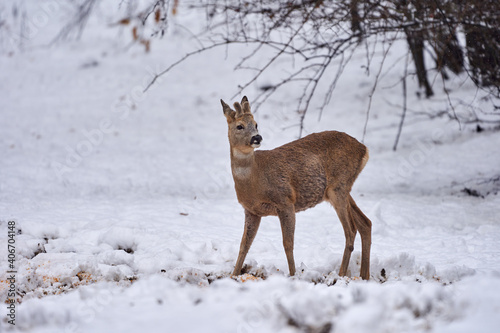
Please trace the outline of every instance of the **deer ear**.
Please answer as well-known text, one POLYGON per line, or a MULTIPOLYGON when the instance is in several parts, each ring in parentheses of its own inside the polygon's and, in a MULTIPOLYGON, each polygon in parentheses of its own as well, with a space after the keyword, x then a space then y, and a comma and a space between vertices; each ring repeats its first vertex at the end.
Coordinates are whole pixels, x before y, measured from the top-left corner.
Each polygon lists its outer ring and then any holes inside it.
POLYGON ((242 109, 243 113, 251 113, 250 105, 246 96, 244 96, 241 101, 242 109))
POLYGON ((234 111, 221 99, 221 103, 223 108, 223 112, 226 117, 228 121, 228 122, 234 120, 236 112, 234 111))

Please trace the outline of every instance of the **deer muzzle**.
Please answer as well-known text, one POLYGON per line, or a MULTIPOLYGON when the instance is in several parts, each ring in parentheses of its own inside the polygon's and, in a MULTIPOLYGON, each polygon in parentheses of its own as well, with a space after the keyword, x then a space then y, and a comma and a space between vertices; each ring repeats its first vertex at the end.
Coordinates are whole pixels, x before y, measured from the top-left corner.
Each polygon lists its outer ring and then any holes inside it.
POLYGON ((256 135, 252 137, 250 143, 253 148, 256 148, 260 147, 261 142, 263 139, 260 135, 256 135))

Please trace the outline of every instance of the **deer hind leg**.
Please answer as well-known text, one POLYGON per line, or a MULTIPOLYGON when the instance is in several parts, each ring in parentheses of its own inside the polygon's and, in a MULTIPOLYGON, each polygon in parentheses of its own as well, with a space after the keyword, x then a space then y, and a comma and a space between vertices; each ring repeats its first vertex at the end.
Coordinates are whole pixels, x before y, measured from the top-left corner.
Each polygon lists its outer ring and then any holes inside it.
POLYGON ((245 227, 241 242, 240 247, 238 258, 232 275, 236 276, 241 274, 241 270, 246 256, 254 239, 260 225, 261 217, 252 214, 245 209, 245 227))
POLYGON ((295 273, 295 265, 293 252, 294 246, 295 217, 295 211, 293 205, 277 212, 280 220, 283 238, 283 243, 288 263, 290 276, 293 276, 295 273))
POLYGON ((352 210, 350 208, 350 204, 346 195, 339 191, 332 190, 328 190, 327 195, 328 199, 336 211, 343 228, 346 240, 344 252, 339 273, 340 276, 346 276, 349 263, 352 252, 354 248, 354 242, 357 230, 354 221, 352 214, 352 210))
POLYGON ((353 198, 349 194, 349 204, 354 218, 354 222, 357 229, 358 229, 361 236, 362 247, 361 270, 361 276, 363 280, 368 280, 370 276, 370 260, 371 238, 371 233, 372 223, 364 214, 359 208, 356 204, 353 198))

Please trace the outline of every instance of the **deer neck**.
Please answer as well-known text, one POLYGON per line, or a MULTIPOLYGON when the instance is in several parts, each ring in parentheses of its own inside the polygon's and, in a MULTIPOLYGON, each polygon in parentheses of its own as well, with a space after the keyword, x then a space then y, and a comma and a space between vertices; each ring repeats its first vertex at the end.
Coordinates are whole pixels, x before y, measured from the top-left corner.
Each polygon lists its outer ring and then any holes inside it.
POLYGON ((236 180, 242 181, 249 180, 252 173, 253 168, 255 161, 255 157, 253 149, 247 152, 242 151, 231 147, 231 165, 233 177, 236 180))

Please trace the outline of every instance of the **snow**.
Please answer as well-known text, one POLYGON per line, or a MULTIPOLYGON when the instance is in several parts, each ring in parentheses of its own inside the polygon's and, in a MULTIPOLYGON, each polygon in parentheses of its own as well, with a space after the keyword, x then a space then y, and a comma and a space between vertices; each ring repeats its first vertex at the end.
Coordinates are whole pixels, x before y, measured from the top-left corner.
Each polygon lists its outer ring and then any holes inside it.
MULTIPOLYGON (((398 70, 386 71, 373 98, 365 141, 372 157, 353 188, 353 197, 373 223, 371 281, 359 280, 360 242, 357 237, 348 277, 337 276, 344 246, 343 230, 332 207, 325 203, 298 215, 295 239, 296 277, 289 277, 277 217, 265 218, 246 260, 246 274, 234 280, 230 276, 238 252, 243 226, 243 210, 236 200, 230 171, 226 124, 218 99, 228 101, 251 73, 232 70, 247 46, 215 49, 192 58, 163 77, 144 94, 143 90, 155 74, 199 45, 181 25, 190 26, 202 20, 197 13, 180 10, 164 40, 153 40, 151 53, 136 45, 125 50, 130 40, 127 30, 108 27, 110 20, 103 4, 90 20, 81 40, 44 47, 61 26, 67 7, 47 7, 51 2, 25 1, 23 6, 32 13, 48 13, 20 50, 17 38, 1 35, 0 66, 1 149, 0 170, 0 300, 8 299, 7 221, 16 221, 17 289, 16 327, 7 323, 7 305, 0 307, 0 330, 16 329, 28 332, 200 332, 495 332, 500 322, 500 255, 499 184, 489 180, 498 176, 500 137, 493 126, 477 134, 475 126, 441 117, 432 119, 418 112, 434 113, 449 108, 440 79, 434 80, 436 96, 427 101, 416 96, 417 82, 408 80, 408 116, 397 151, 392 151, 402 104, 398 70), (466 195, 464 188, 477 190, 484 198, 466 195)), ((344 131, 361 140, 373 78, 360 69, 365 57, 359 54, 347 68, 319 122, 320 96, 312 105, 305 122, 306 133, 330 129, 344 131)), ((293 86, 274 95, 255 114, 263 140, 262 149, 270 149, 297 138, 299 115, 293 111, 300 89, 293 86)), ((491 118, 492 106, 463 76, 446 83, 459 115, 481 111, 478 115, 491 118)), ((245 92, 251 103, 260 83, 272 82, 288 63, 282 63, 245 92)), ((395 43, 388 59, 398 59, 406 46, 395 43)), ((328 81, 320 89, 327 90, 328 81)))

